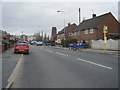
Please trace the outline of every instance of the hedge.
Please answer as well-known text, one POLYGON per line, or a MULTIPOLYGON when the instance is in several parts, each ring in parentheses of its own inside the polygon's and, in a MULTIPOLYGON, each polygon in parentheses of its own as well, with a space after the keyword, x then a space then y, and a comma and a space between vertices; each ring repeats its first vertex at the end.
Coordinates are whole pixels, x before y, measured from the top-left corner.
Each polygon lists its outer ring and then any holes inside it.
POLYGON ((67 46, 71 43, 77 43, 77 39, 65 39, 67 40, 62 39, 61 43, 63 47, 69 47, 67 46))

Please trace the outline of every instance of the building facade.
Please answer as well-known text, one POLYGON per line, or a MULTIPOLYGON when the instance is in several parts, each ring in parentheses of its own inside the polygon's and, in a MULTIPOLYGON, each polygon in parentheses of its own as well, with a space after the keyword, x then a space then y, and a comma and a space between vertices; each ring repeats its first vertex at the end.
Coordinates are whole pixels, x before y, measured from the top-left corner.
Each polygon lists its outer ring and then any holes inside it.
POLYGON ((53 41, 57 40, 57 28, 56 27, 52 27, 51 38, 52 42, 53 41))
POLYGON ((61 42, 59 41, 63 39, 65 39, 63 38, 68 39, 72 39, 73 37, 73 30, 78 26, 74 23, 72 24, 68 23, 68 26, 67 26, 60 31, 58 32, 57 37, 57 41, 61 42), (66 30, 64 30, 64 29, 65 29, 66 30), (64 32, 65 31, 65 34, 64 32))
POLYGON ((77 28, 74 29, 73 34, 73 38, 75 38, 81 41, 82 40, 90 41, 91 40, 95 40, 104 39, 103 27, 106 26, 107 26, 108 30, 107 34, 107 38, 109 39, 112 38, 110 39, 114 39, 116 38, 112 36, 116 36, 118 37, 120 33, 119 34, 120 29, 119 31, 120 24, 115 18, 112 14, 112 12, 111 14, 110 12, 99 16, 96 16, 96 14, 93 14, 93 17, 90 19, 85 20, 79 24, 77 28))
POLYGON ((24 34, 20 36, 22 41, 28 41, 28 36, 24 34))

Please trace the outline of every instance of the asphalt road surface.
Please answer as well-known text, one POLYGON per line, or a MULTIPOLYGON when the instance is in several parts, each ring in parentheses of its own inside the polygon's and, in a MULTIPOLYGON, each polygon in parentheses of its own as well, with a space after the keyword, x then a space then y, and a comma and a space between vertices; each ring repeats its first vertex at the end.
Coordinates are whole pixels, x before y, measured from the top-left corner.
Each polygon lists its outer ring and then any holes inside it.
POLYGON ((70 51, 52 48, 48 47, 34 46, 30 46, 30 54, 28 55, 24 55, 23 58, 23 62, 21 66, 17 77, 11 88, 118 88, 118 57, 101 54, 95 53, 86 52, 70 51))

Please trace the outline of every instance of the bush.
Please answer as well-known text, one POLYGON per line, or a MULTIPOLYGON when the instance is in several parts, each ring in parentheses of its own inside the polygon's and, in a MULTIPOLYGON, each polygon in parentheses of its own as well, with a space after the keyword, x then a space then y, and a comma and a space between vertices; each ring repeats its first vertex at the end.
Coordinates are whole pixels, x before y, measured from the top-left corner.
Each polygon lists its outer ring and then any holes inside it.
POLYGON ((9 40, 10 43, 13 44, 17 42, 17 40, 9 40))
POLYGON ((68 39, 64 40, 64 38, 61 42, 62 46, 65 47, 69 47, 67 46, 71 43, 77 43, 77 39, 68 39))

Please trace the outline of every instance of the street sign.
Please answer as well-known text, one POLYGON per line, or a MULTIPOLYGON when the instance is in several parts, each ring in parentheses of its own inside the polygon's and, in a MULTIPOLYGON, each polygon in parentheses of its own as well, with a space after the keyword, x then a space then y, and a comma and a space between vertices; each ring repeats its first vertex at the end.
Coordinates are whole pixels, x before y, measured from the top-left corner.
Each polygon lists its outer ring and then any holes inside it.
POLYGON ((103 30, 103 34, 104 32, 107 33, 108 33, 108 27, 106 26, 104 26, 103 30))
POLYGON ((108 30, 108 27, 106 26, 104 26, 104 30, 108 30))

